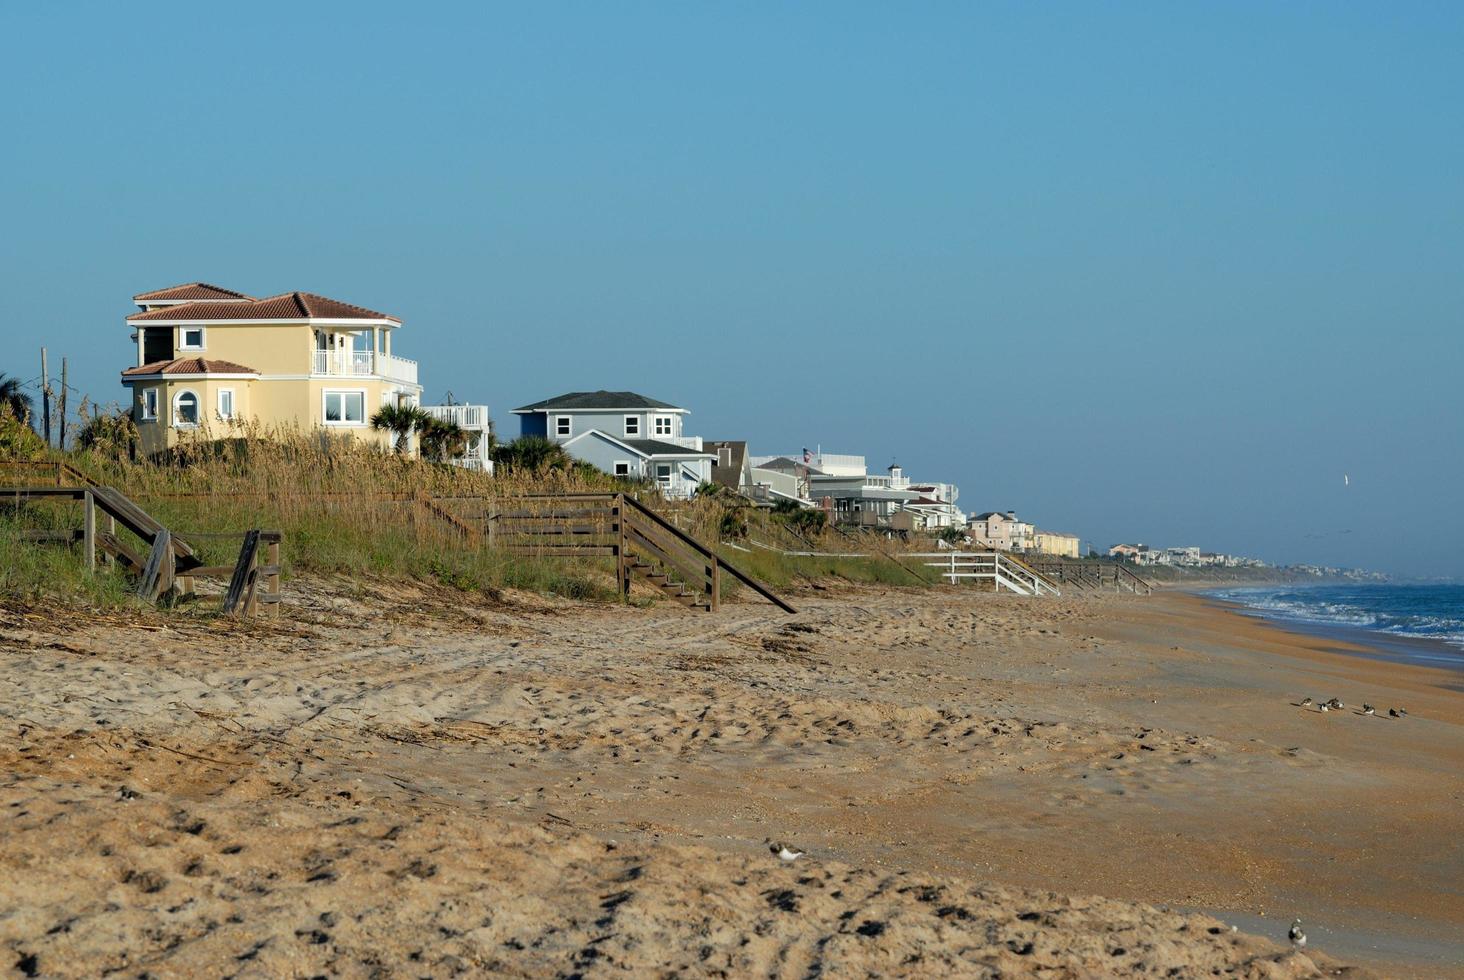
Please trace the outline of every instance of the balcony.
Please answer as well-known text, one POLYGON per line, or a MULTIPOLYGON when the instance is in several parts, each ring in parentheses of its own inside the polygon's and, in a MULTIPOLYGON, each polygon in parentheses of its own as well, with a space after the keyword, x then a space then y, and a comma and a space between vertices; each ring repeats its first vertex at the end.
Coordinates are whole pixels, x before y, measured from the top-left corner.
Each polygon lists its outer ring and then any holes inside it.
POLYGON ((472 430, 491 431, 491 422, 487 405, 438 405, 434 406, 423 406, 423 411, 440 420, 454 423, 464 430, 472 430))
POLYGON ((312 372, 314 376, 376 378, 416 385, 418 378, 418 367, 415 361, 377 352, 348 350, 330 351, 315 350, 313 354, 312 372))

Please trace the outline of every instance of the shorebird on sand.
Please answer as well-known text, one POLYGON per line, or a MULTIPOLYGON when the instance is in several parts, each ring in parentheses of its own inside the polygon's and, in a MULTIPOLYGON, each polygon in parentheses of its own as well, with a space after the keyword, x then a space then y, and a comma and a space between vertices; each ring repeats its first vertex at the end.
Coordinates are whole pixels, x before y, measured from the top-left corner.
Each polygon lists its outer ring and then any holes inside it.
POLYGON ((1329 700, 1328 704, 1332 710, 1341 710, 1345 708, 1344 703, 1338 698, 1334 697, 1329 700))
POLYGON ((1300 705, 1304 707, 1307 706, 1311 706, 1313 703, 1313 699, 1310 697, 1306 697, 1301 700, 1300 705))
POLYGON ((1306 934, 1302 929, 1301 920, 1298 918, 1293 921, 1288 933, 1288 937, 1293 945, 1298 948, 1305 947, 1307 940, 1306 934))
POLYGON ((1321 702, 1318 706, 1320 712, 1327 713, 1330 709, 1330 702, 1321 702))
POLYGON ((1375 715, 1375 708, 1371 704, 1365 703, 1363 704, 1362 713, 1365 715, 1375 715))
POLYGON ((772 843, 769 850, 781 860, 785 862, 792 862, 803 856, 804 852, 790 849, 786 844, 776 843, 772 843))
POLYGON ((1402 716, 1398 708, 1389 708, 1388 713, 1390 717, 1395 718, 1401 718, 1402 716))

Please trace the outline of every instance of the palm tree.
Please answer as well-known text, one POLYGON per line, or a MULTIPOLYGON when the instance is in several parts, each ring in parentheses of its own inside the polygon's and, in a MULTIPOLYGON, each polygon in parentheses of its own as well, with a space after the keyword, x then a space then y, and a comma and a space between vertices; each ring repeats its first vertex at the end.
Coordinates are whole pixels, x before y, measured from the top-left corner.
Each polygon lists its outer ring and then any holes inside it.
POLYGON ((490 452, 494 463, 513 471, 540 472, 551 469, 571 469, 574 461, 560 444, 541 436, 521 436, 506 444, 494 446, 490 452))
POLYGON ((455 422, 429 416, 425 423, 419 429, 422 453, 424 457, 435 462, 444 463, 463 455, 467 448, 467 433, 455 422))
POLYGON ((29 395, 22 391, 20 379, 0 374, 0 405, 5 405, 17 420, 27 421, 32 410, 32 401, 29 395))
POLYGON ((371 419, 372 428, 379 431, 390 431, 396 435, 395 452, 402 455, 406 454, 412 434, 423 429, 432 417, 419 407, 408 405, 389 405, 381 408, 371 419))

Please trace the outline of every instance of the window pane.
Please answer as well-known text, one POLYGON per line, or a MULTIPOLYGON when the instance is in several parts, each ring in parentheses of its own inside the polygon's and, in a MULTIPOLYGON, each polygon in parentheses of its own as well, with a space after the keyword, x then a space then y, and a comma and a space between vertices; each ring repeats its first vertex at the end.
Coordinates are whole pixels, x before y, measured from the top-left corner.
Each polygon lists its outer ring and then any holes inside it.
POLYGON ((198 404, 196 396, 191 393, 185 393, 178 398, 177 406, 179 421, 191 424, 196 424, 198 417, 198 404))
POLYGON ((334 393, 327 393, 325 397, 325 415, 326 421, 341 421, 341 395, 334 393))
POLYGON ((364 421, 364 394, 358 393, 348 393, 343 396, 344 404, 344 416, 347 421, 358 422, 364 421))

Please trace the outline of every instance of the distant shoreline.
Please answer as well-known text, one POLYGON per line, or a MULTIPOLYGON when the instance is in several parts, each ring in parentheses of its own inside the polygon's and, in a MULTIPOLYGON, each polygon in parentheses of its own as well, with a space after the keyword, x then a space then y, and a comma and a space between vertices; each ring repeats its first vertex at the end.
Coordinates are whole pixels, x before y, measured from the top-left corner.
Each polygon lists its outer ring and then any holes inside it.
MULTIPOLYGON (((1443 669, 1464 673, 1464 650, 1440 640, 1423 637, 1400 636, 1355 626, 1315 623, 1285 617, 1239 602, 1210 594, 1214 589, 1228 586, 1205 586, 1194 590, 1193 594, 1216 606, 1246 617, 1262 621, 1278 629, 1297 635, 1337 641, 1346 645, 1328 648, 1336 653, 1378 661, 1443 669)), ((1290 582, 1248 584, 1244 587, 1266 588, 1278 585, 1295 585, 1290 582)))

